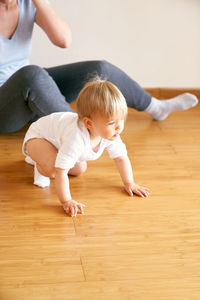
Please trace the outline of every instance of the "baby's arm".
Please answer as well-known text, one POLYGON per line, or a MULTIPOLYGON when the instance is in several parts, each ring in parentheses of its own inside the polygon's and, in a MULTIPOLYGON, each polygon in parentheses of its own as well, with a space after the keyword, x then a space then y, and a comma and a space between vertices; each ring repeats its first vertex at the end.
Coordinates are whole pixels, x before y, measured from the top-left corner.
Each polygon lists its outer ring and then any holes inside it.
POLYGON ((77 215, 78 209, 83 215, 83 207, 85 207, 85 205, 76 201, 72 200, 71 194, 70 192, 68 175, 66 170, 58 168, 56 168, 55 181, 56 189, 58 197, 65 211, 72 216, 72 217, 77 215))
POLYGON ((149 195, 149 191, 147 188, 137 185, 134 181, 133 175, 132 168, 130 161, 127 155, 123 156, 121 156, 114 159, 115 162, 121 177, 124 185, 125 189, 130 196, 133 196, 133 192, 134 193, 142 197, 148 197, 149 195))

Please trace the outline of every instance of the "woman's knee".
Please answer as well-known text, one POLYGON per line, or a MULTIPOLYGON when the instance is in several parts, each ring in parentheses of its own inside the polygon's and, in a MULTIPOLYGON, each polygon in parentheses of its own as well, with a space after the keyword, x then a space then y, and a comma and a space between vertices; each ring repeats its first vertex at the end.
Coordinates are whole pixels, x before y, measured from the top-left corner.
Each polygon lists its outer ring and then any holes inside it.
POLYGON ((23 84, 27 84, 30 86, 37 85, 37 83, 41 83, 41 80, 43 80, 49 76, 47 72, 42 68, 40 66, 34 65, 29 65, 20 69, 17 73, 18 73, 17 76, 19 76, 23 84))
POLYGON ((95 61, 95 68, 99 76, 106 76, 108 75, 108 71, 109 69, 110 63, 105 60, 99 60, 95 61))

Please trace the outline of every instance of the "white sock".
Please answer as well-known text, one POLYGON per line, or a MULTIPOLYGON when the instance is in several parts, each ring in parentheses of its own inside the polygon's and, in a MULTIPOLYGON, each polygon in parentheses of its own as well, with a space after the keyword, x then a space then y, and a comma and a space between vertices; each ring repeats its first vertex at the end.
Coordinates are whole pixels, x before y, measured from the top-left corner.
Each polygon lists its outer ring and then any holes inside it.
POLYGON ((43 187, 48 187, 50 184, 50 178, 42 175, 40 174, 37 168, 36 163, 34 165, 34 184, 40 187, 45 188, 43 187))
POLYGON ((36 163, 29 157, 31 156, 26 156, 25 159, 26 163, 33 165, 36 163))
POLYGON ((150 104, 145 111, 151 115, 152 115, 153 119, 158 120, 164 120, 171 112, 178 111, 186 110, 197 105, 198 101, 197 97, 194 95, 189 93, 185 93, 176 97, 166 100, 159 100, 153 97, 152 96, 152 100, 150 104))

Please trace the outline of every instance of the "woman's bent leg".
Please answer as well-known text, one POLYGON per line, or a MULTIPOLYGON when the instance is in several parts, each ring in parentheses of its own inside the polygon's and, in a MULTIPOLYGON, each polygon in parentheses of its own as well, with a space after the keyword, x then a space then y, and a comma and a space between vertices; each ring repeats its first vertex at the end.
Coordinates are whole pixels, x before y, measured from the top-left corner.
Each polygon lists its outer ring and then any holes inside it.
POLYGON ((20 129, 33 118, 34 114, 38 115, 40 117, 54 112, 65 111, 73 111, 67 102, 54 81, 45 70, 37 66, 30 65, 22 68, 12 76, 4 85, 0 87, 0 133, 14 132, 20 129))
POLYGON ((68 102, 71 102, 75 99, 85 83, 98 75, 104 79, 108 80, 115 84, 122 92, 127 102, 127 105, 140 111, 144 111, 151 115, 156 120, 164 120, 171 112, 176 111, 186 110, 197 105, 198 101, 196 96, 188 93, 180 95, 177 97, 160 101, 160 100, 154 98, 149 94, 124 72, 117 67, 105 61, 87 61, 46 69, 53 78, 57 84, 62 94, 67 98, 68 102))
POLYGON ((114 83, 121 91, 125 98, 129 107, 132 107, 138 110, 145 110, 149 105, 151 101, 151 96, 123 71, 117 67, 105 61, 98 60, 100 61, 88 61, 75 63, 56 67, 46 69, 55 81, 61 92, 66 97, 68 102, 71 102, 76 99, 78 94, 86 82, 90 80, 95 76, 99 76, 114 83))

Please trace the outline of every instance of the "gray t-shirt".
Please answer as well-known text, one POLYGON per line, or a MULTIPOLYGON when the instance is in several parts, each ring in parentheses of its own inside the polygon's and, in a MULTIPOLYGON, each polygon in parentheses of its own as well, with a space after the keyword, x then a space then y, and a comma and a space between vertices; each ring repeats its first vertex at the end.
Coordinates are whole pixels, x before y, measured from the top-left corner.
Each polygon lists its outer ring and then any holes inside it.
POLYGON ((0 86, 14 73, 21 68, 29 63, 29 57, 31 53, 31 44, 32 34, 35 16, 36 12, 36 8, 31 0, 18 0, 19 12, 19 18, 17 27, 11 39, 8 39, 1 34, 0 35, 0 86))

